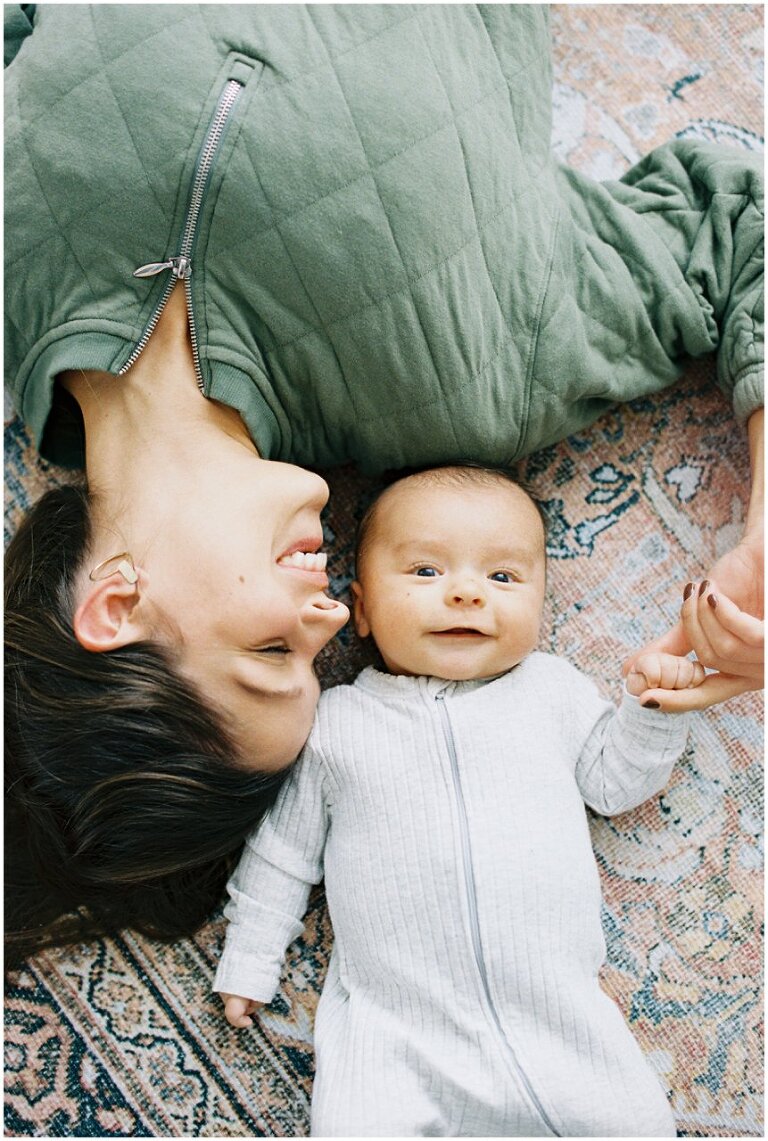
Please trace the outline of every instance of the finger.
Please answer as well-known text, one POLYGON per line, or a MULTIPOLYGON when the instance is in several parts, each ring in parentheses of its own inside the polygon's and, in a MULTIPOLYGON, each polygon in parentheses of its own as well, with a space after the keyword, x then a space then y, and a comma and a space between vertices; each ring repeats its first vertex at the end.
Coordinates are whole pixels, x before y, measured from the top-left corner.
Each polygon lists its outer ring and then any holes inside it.
POLYGON ((709 603, 716 615, 718 623, 747 646, 762 651, 764 647, 764 621, 743 611, 724 594, 715 584, 711 582, 711 589, 706 599, 715 598, 715 604, 709 603))
POLYGON ((681 620, 686 637, 697 657, 706 667, 717 668, 716 656, 701 624, 701 617, 698 604, 699 599, 707 590, 709 586, 708 580, 704 580, 701 584, 693 584, 693 588, 683 602, 681 610, 681 620))
POLYGON ((683 660, 689 668, 686 672, 688 676, 687 684, 675 688, 695 688, 701 685, 705 680, 707 675, 704 667, 698 660, 694 661, 687 658, 683 660))
POLYGON ((740 665, 761 665, 764 658, 764 625, 762 621, 742 612, 725 596, 713 590, 710 583, 710 587, 697 601, 697 615, 700 626, 711 647, 720 669, 733 673, 741 673, 740 665), (748 635, 746 640, 729 626, 729 622, 748 635))
POLYGON ((247 1016, 249 1009, 249 1001, 239 996, 228 996, 223 996, 225 1008, 225 1016, 232 1026, 238 1026, 242 1025, 242 1019, 247 1016))
POLYGON ((676 713, 702 710, 745 692, 759 688, 752 680, 720 673, 708 674, 700 686, 678 690, 652 689, 642 694, 639 701, 642 706, 659 710, 663 712, 676 713))
POLYGON ((707 643, 709 648, 706 652, 702 643, 699 647, 699 655, 709 667, 729 675, 747 678, 754 682, 761 682, 763 675, 763 651, 753 647, 746 647, 720 624, 717 617, 719 601, 717 595, 714 608, 707 600, 711 595, 709 588, 697 601, 697 620, 703 637, 707 643))
POLYGON ((664 652, 683 657, 692 650, 692 646, 688 643, 682 622, 678 621, 675 625, 662 636, 638 650, 625 660, 622 667, 622 673, 625 677, 634 667, 639 657, 646 654, 664 652))
POLYGON ((664 655, 662 659, 661 679, 657 688, 675 689, 686 688, 688 673, 683 664, 687 660, 678 656, 664 655))
POLYGON ((700 662, 684 657, 675 657, 667 655, 663 661, 662 680, 657 687, 673 690, 678 690, 695 687, 701 684, 706 676, 706 671, 700 662))
POLYGON ((706 675, 704 668, 701 664, 686 657, 663 655, 661 659, 661 678, 656 687, 671 690, 682 690, 700 684, 706 675))
POLYGON ((693 675, 692 662, 683 657, 670 655, 663 655, 661 661, 661 680, 658 688, 677 689, 687 688, 690 680, 693 675))
POLYGON ((226 1004, 225 1009, 225 1014, 228 1021, 234 1028, 245 1028, 251 1026, 253 1022, 248 1013, 248 1004, 242 1000, 235 1002, 226 1004))
POLYGON ((660 652, 642 652, 635 660, 632 672, 646 679, 646 684, 643 688, 667 687, 667 682, 664 678, 665 667, 667 662, 674 662, 678 660, 675 656, 660 652))
POLYGON ((633 670, 626 675, 625 682, 627 692, 634 696, 639 697, 649 688, 649 681, 644 673, 633 670))

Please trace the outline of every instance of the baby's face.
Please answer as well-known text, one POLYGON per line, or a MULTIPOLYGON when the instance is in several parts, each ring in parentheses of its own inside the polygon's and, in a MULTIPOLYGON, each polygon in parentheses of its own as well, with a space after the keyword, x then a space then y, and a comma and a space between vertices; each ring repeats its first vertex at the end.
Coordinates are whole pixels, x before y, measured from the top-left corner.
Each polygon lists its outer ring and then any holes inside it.
POLYGON ((537 644, 545 587, 544 531, 538 511, 525 494, 512 484, 444 486, 405 481, 387 492, 378 507, 354 591, 356 625, 361 636, 372 635, 390 673, 433 676, 454 680, 478 679, 496 676, 518 664, 537 644))

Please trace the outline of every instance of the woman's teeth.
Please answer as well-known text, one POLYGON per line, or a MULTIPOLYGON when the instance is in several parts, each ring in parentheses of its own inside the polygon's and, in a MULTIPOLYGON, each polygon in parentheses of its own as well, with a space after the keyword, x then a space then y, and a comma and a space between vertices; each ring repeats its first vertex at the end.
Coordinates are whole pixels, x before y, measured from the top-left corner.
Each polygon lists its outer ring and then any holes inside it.
POLYGON ((284 555, 278 559, 278 565, 282 566, 293 567, 304 570, 319 572, 325 571, 327 562, 327 554, 324 552, 313 553, 296 551, 289 555, 284 555))

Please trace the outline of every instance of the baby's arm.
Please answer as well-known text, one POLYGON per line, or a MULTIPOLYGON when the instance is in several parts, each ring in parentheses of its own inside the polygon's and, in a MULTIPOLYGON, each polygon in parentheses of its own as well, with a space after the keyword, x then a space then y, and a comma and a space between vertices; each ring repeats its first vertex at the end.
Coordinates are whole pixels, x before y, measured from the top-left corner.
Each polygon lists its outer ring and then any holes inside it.
POLYGON ((224 947, 212 988, 222 996, 228 1022, 237 1029, 252 1026, 252 1016, 260 1005, 271 1001, 278 988, 285 950, 304 928, 302 922, 311 886, 322 878, 324 847, 328 821, 321 759, 307 749, 283 788, 273 809, 246 842, 242 857, 227 886, 230 898, 224 913, 229 922, 224 947))
POLYGON ((647 652, 636 658, 626 678, 627 691, 641 700, 641 704, 647 708, 664 708, 664 695, 659 695, 657 691, 670 691, 691 689, 700 686, 706 678, 706 672, 700 662, 684 657, 662 652, 647 652))
MULTIPOLYGON (((644 709, 640 700, 627 689, 618 707, 603 698, 592 681, 566 662, 559 667, 564 676, 558 680, 558 689, 563 705, 567 738, 575 760, 574 773, 579 790, 586 804, 602 815, 611 816, 630 810, 658 793, 667 783, 675 763, 685 749, 690 718, 683 714, 668 714, 652 704, 644 709)), ((662 663, 648 661, 646 666, 654 679, 656 670, 662 663)), ((684 677, 676 671, 666 675, 670 678, 684 677)), ((641 681, 643 695, 649 692, 641 681)))

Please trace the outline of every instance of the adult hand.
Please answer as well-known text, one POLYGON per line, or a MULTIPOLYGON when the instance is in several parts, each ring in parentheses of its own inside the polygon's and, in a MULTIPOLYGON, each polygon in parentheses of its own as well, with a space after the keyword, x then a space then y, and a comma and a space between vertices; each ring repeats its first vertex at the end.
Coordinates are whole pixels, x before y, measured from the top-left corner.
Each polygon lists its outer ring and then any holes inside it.
POLYGON ((681 623, 691 647, 706 666, 756 682, 753 688, 762 688, 764 676, 764 649, 763 548, 744 541, 715 563, 706 580, 686 588, 681 616, 681 623))
POLYGON ((750 555, 739 547, 719 560, 711 572, 712 577, 699 584, 690 582, 685 589, 680 620, 670 631, 634 655, 624 664, 624 675, 638 672, 637 662, 647 654, 660 653, 683 655, 693 651, 700 663, 712 670, 698 688, 674 691, 660 689, 648 690, 642 694, 642 702, 655 701, 664 711, 677 712, 703 709, 741 693, 762 688, 764 673, 764 631, 762 593, 762 552, 750 555), (736 586, 749 609, 743 609, 720 589, 714 573, 736 586))
POLYGON ((698 688, 670 693, 656 692, 643 695, 644 700, 659 700, 660 708, 678 711, 702 709, 743 692, 762 688, 764 681, 764 451, 764 409, 758 409, 749 417, 748 430, 752 481, 744 536, 739 544, 719 559, 701 583, 689 583, 685 588, 680 620, 666 635, 644 647, 624 663, 623 672, 627 675, 640 654, 659 651, 684 656, 693 651, 702 664, 713 671, 698 688))

